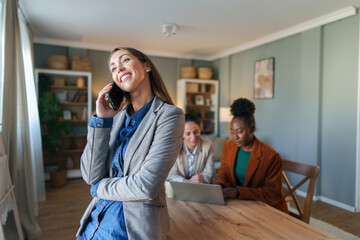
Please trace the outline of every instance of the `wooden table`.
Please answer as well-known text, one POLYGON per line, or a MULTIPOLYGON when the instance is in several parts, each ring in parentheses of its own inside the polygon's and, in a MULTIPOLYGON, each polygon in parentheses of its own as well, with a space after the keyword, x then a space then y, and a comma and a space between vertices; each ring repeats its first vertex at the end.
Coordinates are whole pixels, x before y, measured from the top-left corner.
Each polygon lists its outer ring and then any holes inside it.
POLYGON ((167 201, 171 227, 167 238, 172 240, 183 239, 204 239, 208 240, 219 239, 264 239, 268 240, 273 239, 334 239, 336 238, 299 220, 284 213, 261 202, 256 201, 234 200, 228 200, 225 206, 206 204, 176 200, 176 198, 167 198, 167 201))

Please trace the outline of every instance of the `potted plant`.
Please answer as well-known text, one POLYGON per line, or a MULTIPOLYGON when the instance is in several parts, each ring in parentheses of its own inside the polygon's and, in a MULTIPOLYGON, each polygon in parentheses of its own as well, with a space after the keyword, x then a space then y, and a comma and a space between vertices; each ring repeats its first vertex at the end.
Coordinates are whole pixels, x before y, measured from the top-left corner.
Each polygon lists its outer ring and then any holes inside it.
POLYGON ((39 113, 40 121, 42 128, 42 134, 43 150, 48 154, 55 156, 57 164, 57 171, 50 171, 51 185, 54 187, 61 187, 66 184, 67 176, 67 172, 62 161, 61 162, 60 149, 61 142, 60 135, 65 134, 70 132, 71 128, 70 124, 66 122, 62 121, 63 116, 63 112, 60 106, 60 100, 52 92, 48 91, 43 91, 39 99, 39 113))

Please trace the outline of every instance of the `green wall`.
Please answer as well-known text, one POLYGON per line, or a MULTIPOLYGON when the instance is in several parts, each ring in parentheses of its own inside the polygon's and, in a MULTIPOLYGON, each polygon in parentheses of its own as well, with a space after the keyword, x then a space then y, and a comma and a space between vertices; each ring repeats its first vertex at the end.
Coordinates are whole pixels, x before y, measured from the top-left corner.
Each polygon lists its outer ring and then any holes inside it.
POLYGON ((322 195, 353 206, 355 205, 355 189, 356 159, 356 129, 357 115, 358 67, 359 21, 358 16, 349 18, 327 25, 323 29, 323 49, 321 101, 321 143, 320 147, 321 155, 321 177, 322 175, 321 187, 322 195))
MULTIPOLYGON (((220 71, 219 79, 221 83, 220 94, 220 106, 225 106, 240 97, 245 97, 254 101, 256 108, 255 116, 257 125, 256 136, 273 147, 286 159, 320 166, 321 171, 317 183, 316 194, 351 207, 355 207, 356 139, 358 73, 359 15, 351 17, 310 30, 214 61, 213 65, 220 71), (253 100, 253 94, 254 61, 268 57, 275 57, 274 90, 274 99, 253 100), (222 71, 230 71, 229 75, 222 71), (227 100, 223 96, 230 96, 227 100)), ((295 180, 300 177, 290 176, 295 180)))
MULTIPOLYGON (((213 66, 214 77, 220 80, 219 107, 227 107, 238 97, 245 97, 254 101, 256 108, 255 116, 257 125, 256 136, 273 147, 286 159, 320 166, 321 171, 317 183, 316 194, 352 207, 355 206, 356 137, 358 73, 359 14, 351 17, 297 34, 280 40, 209 62, 196 60, 160 57, 151 56, 152 60, 158 68, 172 97, 176 101, 176 81, 180 76, 180 70, 182 66, 213 66), (274 92, 274 99, 253 100, 253 91, 254 61, 269 57, 275 57, 274 92)), ((35 44, 34 48, 35 62, 35 67, 46 67, 46 59, 48 55, 56 53, 64 54, 70 56, 89 56, 92 64, 93 82, 93 101, 95 101, 98 92, 110 79, 107 67, 108 52, 35 44)), ((221 137, 226 135, 227 125, 220 122, 219 127, 221 137)), ((291 179, 299 179, 295 175, 291 179)))
MULTIPOLYGON (((34 60, 36 68, 47 68, 46 61, 48 56, 54 54, 60 54, 68 56, 70 63, 72 56, 89 57, 91 61, 92 83, 92 90, 93 112, 95 109, 95 103, 98 93, 107 83, 111 81, 111 76, 109 73, 107 63, 109 55, 109 52, 103 51, 57 46, 42 44, 38 44, 34 43, 34 60)), ((174 102, 176 101, 176 85, 177 81, 180 77, 180 73, 181 67, 188 66, 207 67, 211 67, 212 63, 209 61, 205 61, 186 59, 149 56, 158 69, 169 92, 174 102)))

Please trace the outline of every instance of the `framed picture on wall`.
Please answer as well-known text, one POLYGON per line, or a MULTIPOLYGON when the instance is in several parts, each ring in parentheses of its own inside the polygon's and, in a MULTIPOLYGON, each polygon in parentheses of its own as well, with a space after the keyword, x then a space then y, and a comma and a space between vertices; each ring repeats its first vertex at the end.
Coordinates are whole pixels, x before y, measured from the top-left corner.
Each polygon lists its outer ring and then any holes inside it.
POLYGON ((268 58, 256 61, 255 62, 254 83, 254 98, 257 99, 270 99, 274 97, 274 58, 272 57, 273 58, 268 58))

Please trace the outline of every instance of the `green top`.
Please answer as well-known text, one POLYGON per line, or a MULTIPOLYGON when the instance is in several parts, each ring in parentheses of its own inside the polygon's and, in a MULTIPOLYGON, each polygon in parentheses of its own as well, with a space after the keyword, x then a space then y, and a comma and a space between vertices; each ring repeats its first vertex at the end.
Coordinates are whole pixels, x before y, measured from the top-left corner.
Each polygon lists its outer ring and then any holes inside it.
POLYGON ((235 175, 237 178, 240 184, 240 186, 244 186, 245 180, 245 175, 248 163, 251 154, 251 150, 250 152, 246 152, 241 149, 243 148, 239 148, 239 150, 237 154, 237 157, 235 165, 235 175))

